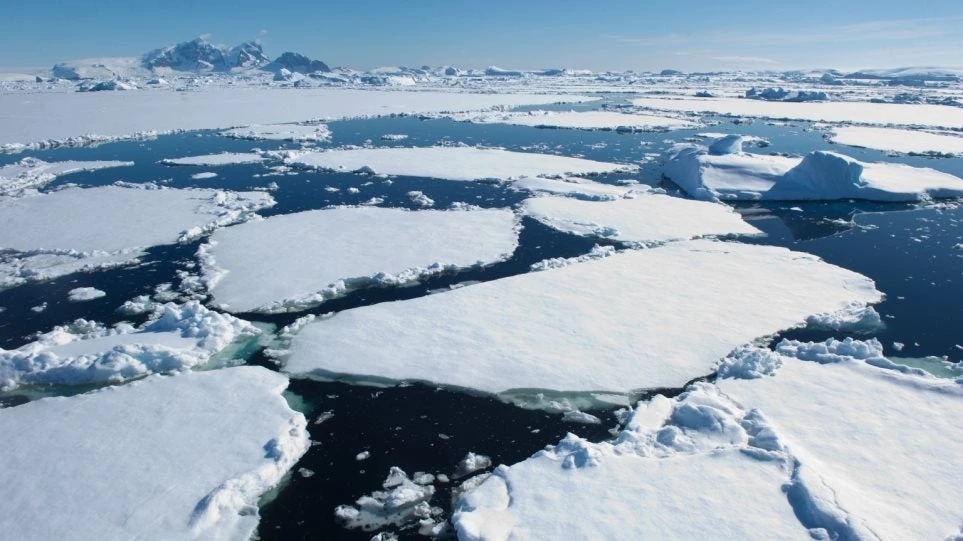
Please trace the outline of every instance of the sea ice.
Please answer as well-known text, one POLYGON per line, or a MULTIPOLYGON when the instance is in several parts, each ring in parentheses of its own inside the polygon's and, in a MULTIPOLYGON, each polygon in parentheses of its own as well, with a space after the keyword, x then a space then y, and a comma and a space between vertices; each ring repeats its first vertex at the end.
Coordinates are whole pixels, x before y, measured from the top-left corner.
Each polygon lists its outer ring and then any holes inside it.
POLYGON ((68 300, 72 302, 82 302, 92 300, 103 297, 107 294, 103 291, 92 287, 79 287, 68 291, 68 300))
POLYGON ((760 231, 747 223, 729 206, 651 193, 641 193, 633 198, 599 202, 554 196, 530 198, 523 203, 521 212, 555 229, 583 236, 600 237, 623 242, 636 243, 656 243, 710 236, 743 235, 762 235, 760 231))
POLYGON ((267 158, 258 153, 222 153, 217 154, 166 159, 161 160, 162 164, 169 165, 192 166, 212 166, 246 164, 259 163, 264 162, 267 158))
POLYGON ((200 252, 204 275, 215 302, 234 312, 296 310, 320 303, 354 288, 378 284, 393 285, 416 281, 427 275, 478 265, 494 263, 509 258, 518 243, 517 217, 509 210, 472 210, 468 211, 410 210, 391 208, 342 207, 279 216, 217 231, 200 252))
POLYGON ((151 377, 131 384, 67 398, 49 398, 0 410, 0 486, 5 496, 0 499, 0 528, 9 539, 151 539, 248 540, 258 524, 257 498, 277 484, 309 446, 304 417, 291 409, 281 395, 288 383, 284 377, 260 367, 239 367, 207 372, 151 377))
POLYGON ((47 162, 34 158, 27 157, 11 164, 0 166, 0 200, 5 196, 11 196, 28 189, 41 187, 61 176, 84 171, 93 171, 101 169, 134 165, 133 162, 113 161, 77 161, 47 162))
POLYGON ((0 350, 0 390, 8 391, 25 384, 68 384, 115 383, 157 372, 181 371, 207 364, 213 356, 240 339, 252 339, 261 333, 258 329, 245 321, 207 309, 195 300, 182 305, 166 304, 156 307, 148 322, 137 329, 124 325, 109 329, 83 319, 40 335, 35 341, 13 350, 0 350))
POLYGON ((304 142, 308 141, 315 142, 326 141, 331 138, 331 133, 328 127, 323 124, 277 124, 273 125, 252 125, 240 128, 235 128, 221 132, 221 135, 231 138, 257 140, 304 142))
POLYGON ((532 111, 528 112, 490 112, 453 115, 454 120, 478 123, 496 123, 548 128, 565 128, 591 130, 646 131, 665 131, 677 129, 692 129, 701 125, 693 121, 663 116, 623 113, 607 111, 567 112, 543 111, 532 111))
POLYGON ((638 190, 647 191, 649 187, 631 188, 600 183, 577 177, 558 179, 538 177, 521 177, 511 184, 511 189, 518 191, 525 191, 533 193, 548 193, 589 200, 614 200, 629 196, 638 190))
POLYGON ((882 297, 869 279, 808 255, 779 248, 699 240, 672 243, 656 248, 625 253, 547 271, 520 275, 402 302, 390 302, 348 310, 307 325, 292 339, 284 370, 300 376, 346 374, 380 379, 419 380, 495 393, 516 389, 627 393, 638 389, 677 388, 696 377, 708 374, 735 346, 804 323, 808 315, 850 308, 852 303, 877 303, 882 297))
POLYGON ((958 135, 940 134, 916 130, 909 130, 886 128, 850 127, 836 127, 832 129, 831 141, 840 144, 851 146, 868 148, 891 152, 924 155, 955 156, 963 154, 963 137, 958 135))
POLYGON ((514 152, 492 148, 460 147, 438 147, 412 148, 371 148, 299 153, 285 161, 293 165, 335 171, 356 171, 381 174, 425 177, 461 181, 486 180, 511 180, 528 176, 583 175, 636 170, 638 166, 603 162, 545 154, 514 152))

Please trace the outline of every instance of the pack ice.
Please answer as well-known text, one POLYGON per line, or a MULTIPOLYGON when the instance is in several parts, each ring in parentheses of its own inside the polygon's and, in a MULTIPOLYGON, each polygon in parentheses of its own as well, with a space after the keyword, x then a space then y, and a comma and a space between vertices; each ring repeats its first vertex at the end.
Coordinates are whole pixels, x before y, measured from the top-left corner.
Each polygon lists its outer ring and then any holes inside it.
POLYGON ((331 134, 329 128, 323 124, 275 124, 273 125, 253 125, 221 131, 221 135, 231 138, 240 139, 305 142, 310 141, 314 142, 330 140, 331 134))
POLYGON ((206 190, 108 186, 88 189, 67 189, 51 193, 0 202, 0 250, 15 250, 15 254, 0 259, 0 287, 9 287, 30 280, 43 280, 86 269, 119 264, 136 259, 147 247, 190 240, 219 227, 248 220, 256 216, 255 211, 275 204, 270 196, 260 192, 230 192, 206 190))
POLYGON ((547 128, 562 128, 592 130, 640 131, 663 131, 695 128, 700 125, 693 121, 663 116, 602 111, 579 112, 532 111, 528 112, 487 112, 452 115, 452 119, 476 123, 495 123, 547 128))
POLYGON ((293 338, 284 370, 300 376, 324 376, 339 374, 397 380, 420 380, 496 393, 514 389, 627 393, 638 389, 677 388, 696 377, 711 373, 716 363, 738 345, 801 324, 812 314, 839 311, 857 304, 876 303, 882 298, 871 280, 808 255, 779 248, 700 240, 671 243, 658 248, 630 252, 547 271, 515 276, 403 302, 391 302, 349 310, 307 325, 293 338))
POLYGON ((801 159, 743 153, 741 136, 731 135, 716 141, 708 147, 697 145, 675 145, 663 155, 663 174, 695 198, 707 200, 817 200, 854 199, 884 201, 914 201, 932 198, 957 197, 963 195, 963 179, 931 169, 888 163, 865 163, 835 152, 813 151, 801 159))
POLYGON ((638 166, 603 162, 545 154, 516 152, 493 148, 461 147, 436 147, 389 148, 368 148, 299 153, 286 160, 291 165, 332 171, 357 172, 434 178, 458 181, 489 180, 511 180, 523 177, 569 175, 583 175, 636 170, 638 166))
POLYGON ((217 231, 200 251, 204 276, 215 302, 232 312, 296 310, 317 304, 355 288, 377 284, 394 285, 412 282, 431 274, 497 262, 509 258, 518 243, 517 217, 509 210, 410 211, 405 209, 364 207, 342 207, 279 216, 217 231))
POLYGON ((946 134, 926 132, 926 131, 884 128, 848 126, 832 128, 831 142, 845 145, 875 149, 884 151, 920 155, 953 156, 963 154, 963 136, 946 134))
POLYGON ((281 394, 288 384, 286 378, 259 367, 240 367, 208 372, 150 377, 142 381, 67 398, 48 398, 0 410, 0 486, 5 495, 0 501, 0 527, 10 539, 149 539, 248 540, 258 524, 257 499, 275 485, 306 450, 309 443, 304 416, 290 409, 281 394))
POLYGON ((28 157, 11 164, 0 166, 0 199, 19 194, 25 190, 39 188, 61 176, 84 171, 93 171, 101 169, 134 165, 133 162, 115 161, 78 161, 48 162, 28 157))
POLYGON ((214 355, 227 349, 231 344, 244 339, 253 339, 262 332, 246 321, 210 310, 195 300, 182 305, 169 303, 155 307, 149 321, 137 329, 123 324, 110 328, 82 319, 40 335, 36 340, 13 350, 0 350, 0 390, 8 391, 27 384, 58 384, 63 385, 116 383, 153 373, 180 371, 207 365, 214 355))
POLYGON ((760 231, 747 223, 728 206, 700 201, 694 201, 660 194, 637 192, 634 197, 612 201, 587 201, 566 197, 537 197, 526 200, 522 206, 522 212, 555 229, 579 235, 605 238, 630 243, 656 243, 710 236, 743 235, 761 235, 760 231))

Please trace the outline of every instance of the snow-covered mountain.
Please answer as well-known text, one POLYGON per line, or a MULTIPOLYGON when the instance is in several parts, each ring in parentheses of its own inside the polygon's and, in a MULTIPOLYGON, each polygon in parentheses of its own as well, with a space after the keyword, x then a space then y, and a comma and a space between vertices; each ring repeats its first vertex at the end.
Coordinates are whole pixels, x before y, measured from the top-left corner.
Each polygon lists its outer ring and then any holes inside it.
POLYGON ((143 58, 143 66, 149 69, 166 68, 177 71, 229 71, 235 68, 256 68, 267 64, 271 61, 264 53, 260 44, 256 41, 247 42, 231 48, 227 48, 211 44, 203 36, 190 41, 180 43, 148 52, 143 58))
POLYGON ((266 65, 261 68, 267 71, 278 72, 283 68, 291 72, 302 73, 331 72, 330 68, 323 62, 319 60, 313 60, 301 54, 293 52, 285 52, 271 63, 266 65))

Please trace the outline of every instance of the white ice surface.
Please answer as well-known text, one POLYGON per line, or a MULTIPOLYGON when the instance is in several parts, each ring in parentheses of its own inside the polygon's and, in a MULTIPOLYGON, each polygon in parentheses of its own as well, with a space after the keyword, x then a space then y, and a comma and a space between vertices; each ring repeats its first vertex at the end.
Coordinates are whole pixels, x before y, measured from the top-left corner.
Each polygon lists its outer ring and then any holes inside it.
POLYGON ((513 389, 628 392, 637 389, 679 386, 708 372, 736 346, 777 331, 802 324, 810 314, 841 310, 853 303, 873 303, 882 299, 871 280, 808 255, 779 248, 700 240, 672 243, 658 248, 624 253, 598 260, 493 281, 402 302, 391 302, 349 310, 305 326, 293 339, 284 370, 301 376, 343 374, 397 380, 421 380, 497 393, 513 389))
POLYGON ((958 155, 963 154, 963 136, 957 135, 939 134, 916 130, 910 130, 886 128, 850 127, 836 127, 832 129, 831 141, 839 144, 880 150, 890 152, 897 152, 909 154, 935 155, 958 155))
POLYGON ((579 175, 636 170, 638 166, 602 162, 554 155, 506 151, 501 149, 466 147, 439 147, 351 149, 300 153, 286 161, 293 165, 336 171, 363 171, 381 174, 425 177, 461 181, 484 180, 510 180, 524 177, 566 175, 579 175))
POLYGON ((324 141, 330 139, 331 133, 327 126, 323 124, 304 125, 300 124, 275 124, 273 125, 252 125, 239 128, 235 128, 221 132, 221 135, 231 138, 241 139, 302 142, 307 141, 324 141))
POLYGON ((799 477, 808 492, 814 495, 813 514, 833 516, 860 539, 945 539, 959 534, 963 511, 957 503, 963 495, 963 438, 957 422, 963 412, 963 387, 957 382, 873 367, 858 359, 865 357, 872 361, 875 348, 839 341, 829 344, 783 344, 778 350, 830 363, 826 365, 785 356, 775 376, 752 380, 719 380, 719 387, 746 408, 758 408, 771 422, 774 431, 800 463, 799 477))
POLYGON ((240 125, 267 124, 377 116, 471 111, 500 106, 534 105, 567 102, 593 101, 598 98, 552 94, 516 94, 382 91, 347 89, 267 89, 249 88, 220 88, 189 92, 170 91, 9 94, 0 95, 0 148, 17 149, 49 141, 68 142, 72 137, 77 142, 131 137, 143 132, 228 128, 240 125))
POLYGON ((23 190, 33 188, 40 188, 60 176, 83 171, 93 171, 101 169, 133 165, 133 162, 113 161, 77 161, 47 162, 34 158, 24 158, 19 161, 8 165, 0 166, 0 197, 11 195, 23 190))
POLYGON ((221 153, 218 154, 195 156, 179 158, 170 158, 161 160, 161 164, 170 165, 193 166, 214 166, 243 164, 260 163, 268 159, 258 153, 221 153))
POLYGON ((577 177, 571 177, 563 179, 536 177, 523 177, 518 179, 511 184, 511 190, 524 191, 535 193, 549 193, 590 200, 613 200, 625 197, 637 190, 647 191, 649 187, 633 188, 605 184, 577 177))
POLYGON ((72 302, 81 302, 95 299, 103 297, 107 294, 103 291, 92 287, 78 287, 80 288, 75 288, 68 291, 68 300, 72 302))
POLYGON ((566 112, 544 111, 533 111, 529 112, 496 112, 474 113, 452 116, 457 120, 478 123, 493 123, 552 128, 565 128, 591 130, 654 131, 659 130, 689 129, 701 126, 696 122, 663 116, 614 112, 608 111, 566 112))
POLYGON ((744 235, 762 235, 760 231, 747 223, 730 206, 651 193, 639 193, 636 197, 611 201, 587 201, 566 197, 537 197, 526 200, 522 206, 522 212, 555 229, 583 236, 600 237, 629 243, 657 243, 711 236, 744 235))
POLYGON ((709 112, 740 116, 832 122, 852 122, 865 124, 963 128, 963 108, 941 105, 919 104, 901 104, 858 102, 778 102, 744 99, 693 99, 640 98, 631 100, 634 105, 657 110, 684 112, 709 112))
POLYGON ((184 374, 170 377, 154 376, 139 382, 68 398, 48 398, 0 411, 0 491, 0 529, 8 539, 108 540, 121 539, 246 541, 258 526, 257 498, 279 482, 282 476, 307 449, 309 442, 303 415, 290 409, 280 394, 288 384, 286 378, 260 367, 239 367, 203 373, 184 374))
POLYGON ((354 287, 378 284, 398 284, 415 281, 421 277, 447 270, 497 262, 509 258, 518 243, 517 217, 509 210, 434 211, 410 211, 402 209, 345 207, 279 216, 217 231, 211 238, 211 245, 201 248, 201 259, 205 277, 216 302, 234 312, 257 310, 274 311, 306 307, 341 294, 354 287))

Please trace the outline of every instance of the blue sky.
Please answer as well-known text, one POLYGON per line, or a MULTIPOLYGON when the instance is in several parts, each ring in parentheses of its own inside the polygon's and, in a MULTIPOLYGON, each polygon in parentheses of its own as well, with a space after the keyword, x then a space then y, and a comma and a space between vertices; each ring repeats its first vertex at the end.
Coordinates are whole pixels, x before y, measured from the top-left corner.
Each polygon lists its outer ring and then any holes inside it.
POLYGON ((367 68, 389 65, 454 65, 460 67, 544 68, 549 67, 652 70, 671 68, 692 71, 732 69, 859 68, 917 66, 963 67, 963 0, 788 0, 743 0, 734 2, 695 0, 613 0, 598 3, 563 0, 495 0, 463 2, 457 0, 323 1, 210 0, 202 2, 171 0, 24 1, 1 0, 0 11, 0 67, 47 67, 59 61, 91 57, 138 55, 158 47, 208 34, 212 42, 231 45, 259 37, 270 57, 291 49, 334 65, 367 68))

